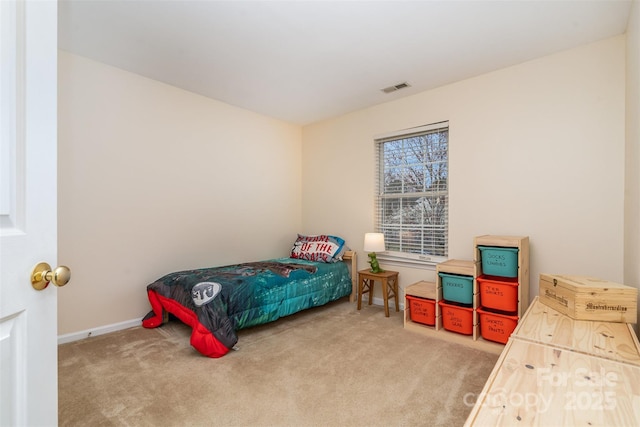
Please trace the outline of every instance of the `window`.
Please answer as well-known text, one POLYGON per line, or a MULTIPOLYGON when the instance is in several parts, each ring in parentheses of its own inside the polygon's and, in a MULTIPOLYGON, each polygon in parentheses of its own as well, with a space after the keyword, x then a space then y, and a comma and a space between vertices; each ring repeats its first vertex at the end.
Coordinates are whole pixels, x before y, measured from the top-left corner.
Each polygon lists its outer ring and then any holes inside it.
POLYGON ((448 122, 441 122, 380 137, 375 140, 377 169, 376 178, 376 206, 375 227, 377 232, 384 233, 387 252, 387 258, 418 262, 439 262, 448 256, 448 122))

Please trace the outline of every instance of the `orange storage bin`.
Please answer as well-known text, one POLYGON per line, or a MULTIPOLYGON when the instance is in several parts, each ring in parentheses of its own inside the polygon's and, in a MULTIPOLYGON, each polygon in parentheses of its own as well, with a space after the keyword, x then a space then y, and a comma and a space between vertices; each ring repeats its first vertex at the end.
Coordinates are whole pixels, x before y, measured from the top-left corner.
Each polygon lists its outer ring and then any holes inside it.
POLYGON ((514 312, 518 310, 518 278, 510 278, 482 275, 477 278, 480 294, 480 303, 483 307, 496 310, 508 312, 514 312))
POLYGON ((510 336, 516 327, 518 322, 518 316, 491 312, 480 306, 477 310, 479 316, 480 328, 482 337, 488 340, 506 344, 510 336))
POLYGON ((471 335, 473 332, 473 308, 459 306, 447 303, 443 301, 438 301, 441 308, 442 321, 444 329, 466 335, 471 335))
POLYGON ((435 301, 430 299, 421 298, 409 295, 405 295, 409 303, 410 319, 414 322, 420 323, 432 326, 435 325, 435 301))

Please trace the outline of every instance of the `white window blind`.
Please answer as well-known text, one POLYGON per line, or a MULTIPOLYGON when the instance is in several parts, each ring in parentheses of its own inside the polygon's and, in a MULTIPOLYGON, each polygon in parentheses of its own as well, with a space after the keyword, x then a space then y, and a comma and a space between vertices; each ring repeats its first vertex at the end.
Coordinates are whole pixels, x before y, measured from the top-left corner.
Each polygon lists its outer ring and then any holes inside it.
POLYGON ((375 141, 376 155, 376 174, 375 227, 377 232, 384 233, 388 257, 400 259, 433 262, 439 262, 448 256, 448 121, 419 127, 377 137, 375 141))

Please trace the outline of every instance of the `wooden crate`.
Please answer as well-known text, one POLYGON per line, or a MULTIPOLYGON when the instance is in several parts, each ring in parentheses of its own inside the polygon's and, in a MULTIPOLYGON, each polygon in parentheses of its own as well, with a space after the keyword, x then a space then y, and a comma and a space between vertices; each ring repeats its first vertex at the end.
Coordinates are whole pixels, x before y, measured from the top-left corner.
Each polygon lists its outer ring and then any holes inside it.
POLYGON ((587 354, 624 363, 634 364, 640 367, 640 345, 631 324, 582 320, 575 320, 540 302, 539 297, 535 297, 533 302, 513 333, 512 338, 541 343, 568 350, 587 354))
POLYGON ((640 425, 640 366, 621 363, 552 346, 511 338, 484 387, 475 401, 475 405, 464 426, 587 426, 636 426, 640 425))
POLYGON ((544 274, 540 274, 539 291, 540 302, 574 319, 581 320, 590 320, 610 322, 637 323, 637 289, 632 287, 591 277, 544 274))
POLYGON ((586 425, 613 426, 640 426, 640 344, 630 324, 573 319, 545 305, 536 297, 514 331, 481 392, 468 402, 475 404, 464 426, 563 426, 586 425))

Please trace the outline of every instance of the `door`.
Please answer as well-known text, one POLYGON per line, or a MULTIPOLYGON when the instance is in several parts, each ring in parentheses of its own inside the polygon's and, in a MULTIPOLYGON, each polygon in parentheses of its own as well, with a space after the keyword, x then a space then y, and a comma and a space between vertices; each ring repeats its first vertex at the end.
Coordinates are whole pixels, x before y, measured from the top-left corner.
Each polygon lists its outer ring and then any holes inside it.
POLYGON ((47 426, 57 424, 57 287, 51 285, 40 291, 35 290, 30 281, 31 271, 36 264, 43 261, 56 267, 57 241, 56 147, 57 143, 57 5, 55 0, 0 0, 0 139, 0 426, 47 426))

